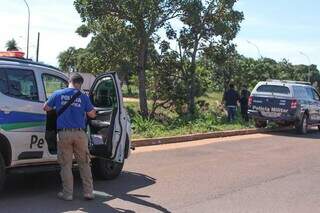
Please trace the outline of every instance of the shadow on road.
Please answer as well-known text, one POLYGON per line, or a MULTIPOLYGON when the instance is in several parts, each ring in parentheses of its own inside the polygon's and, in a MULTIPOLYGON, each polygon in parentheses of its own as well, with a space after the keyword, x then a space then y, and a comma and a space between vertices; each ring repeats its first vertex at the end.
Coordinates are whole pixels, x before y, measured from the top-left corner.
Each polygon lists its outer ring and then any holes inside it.
POLYGON ((130 193, 132 191, 150 186, 156 183, 156 179, 153 178, 146 175, 129 172, 123 172, 121 176, 117 179, 112 181, 97 181, 99 180, 94 181, 96 198, 94 201, 84 201, 82 198, 80 178, 76 172, 75 177, 75 199, 71 202, 61 201, 56 198, 56 194, 61 186, 58 172, 52 172, 48 173, 26 174, 20 175, 9 175, 5 188, 0 197, 0 206, 1 212, 25 212, 40 213, 77 212, 113 212, 132 213, 132 210, 123 208, 120 203, 125 203, 125 207, 138 205, 143 208, 149 208, 150 211, 165 212, 169 212, 167 209, 157 204, 147 201, 151 197, 147 195, 130 193), (108 205, 109 201, 118 206, 116 207, 108 205))

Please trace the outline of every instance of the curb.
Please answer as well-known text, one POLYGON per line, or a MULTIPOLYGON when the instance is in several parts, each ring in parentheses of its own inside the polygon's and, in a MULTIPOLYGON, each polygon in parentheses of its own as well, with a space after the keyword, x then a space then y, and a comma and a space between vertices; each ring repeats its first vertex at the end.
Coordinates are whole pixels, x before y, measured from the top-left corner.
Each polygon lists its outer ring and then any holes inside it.
POLYGON ((187 135, 181 136, 167 137, 159 138, 147 139, 143 139, 133 140, 132 143, 134 147, 150 146, 157 145, 176 143, 187 142, 198 140, 208 139, 213 138, 219 138, 235 136, 247 135, 261 133, 267 133, 271 132, 282 131, 279 129, 245 129, 241 130, 221 131, 216 132, 197 134, 187 135))

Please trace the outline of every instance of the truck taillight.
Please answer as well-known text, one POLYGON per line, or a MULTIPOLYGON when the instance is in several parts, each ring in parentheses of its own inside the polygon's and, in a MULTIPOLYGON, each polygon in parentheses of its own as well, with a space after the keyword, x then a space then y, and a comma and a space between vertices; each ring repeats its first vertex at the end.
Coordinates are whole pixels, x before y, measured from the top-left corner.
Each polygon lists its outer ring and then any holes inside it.
POLYGON ((248 100, 248 105, 249 107, 252 106, 253 102, 253 96, 250 96, 248 100))
POLYGON ((296 109, 298 105, 298 101, 294 99, 294 100, 291 101, 291 109, 296 109))

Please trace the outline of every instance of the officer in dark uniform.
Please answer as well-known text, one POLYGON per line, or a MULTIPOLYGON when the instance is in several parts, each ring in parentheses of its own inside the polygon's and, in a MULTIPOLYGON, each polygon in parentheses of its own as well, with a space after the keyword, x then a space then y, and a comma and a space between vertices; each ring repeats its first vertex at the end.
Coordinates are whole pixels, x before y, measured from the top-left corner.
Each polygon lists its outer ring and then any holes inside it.
POLYGON ((223 100, 222 100, 225 105, 227 109, 228 115, 228 121, 230 122, 234 121, 236 117, 236 113, 239 99, 239 95, 235 88, 233 84, 230 84, 229 86, 229 90, 228 90, 224 93, 223 100))
POLYGON ((248 110, 248 101, 251 93, 250 92, 247 87, 247 85, 243 85, 243 87, 241 91, 240 101, 241 111, 242 118, 247 122, 249 121, 248 110))

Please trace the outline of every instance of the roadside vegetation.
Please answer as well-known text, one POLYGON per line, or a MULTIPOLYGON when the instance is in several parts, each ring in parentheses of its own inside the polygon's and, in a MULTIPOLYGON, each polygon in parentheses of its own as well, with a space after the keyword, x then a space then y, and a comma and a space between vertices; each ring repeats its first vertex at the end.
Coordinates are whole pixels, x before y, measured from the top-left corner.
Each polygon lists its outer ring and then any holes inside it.
POLYGON ((257 82, 269 79, 280 79, 305 81, 310 78, 311 82, 320 85, 320 75, 316 65, 294 65, 285 59, 278 61, 268 58, 251 59, 239 54, 234 41, 241 28, 241 23, 245 18, 245 14, 236 8, 237 0, 210 0, 206 1, 156 0, 145 1, 135 0, 130 1, 108 0, 98 2, 93 0, 74 0, 75 8, 80 15, 83 23, 75 32, 82 37, 90 37, 91 41, 86 48, 69 47, 58 56, 60 68, 66 72, 86 72, 98 74, 107 70, 117 71, 123 85, 123 90, 126 97, 126 105, 132 119, 135 138, 167 136, 241 128, 250 128, 251 124, 245 124, 240 119, 234 123, 228 125, 221 103, 222 95, 230 83, 234 84, 239 91, 242 85, 247 85, 252 89, 257 82))
POLYGON ((191 116, 177 114, 174 109, 166 109, 162 108, 157 111, 155 117, 151 118, 145 118, 139 114, 139 108, 138 99, 133 97, 125 98, 125 105, 130 116, 131 117, 133 133, 133 139, 151 138, 184 135, 199 133, 204 133, 218 131, 252 128, 255 126, 250 122, 244 122, 239 113, 236 121, 231 123, 227 122, 226 114, 221 106, 222 92, 211 92, 197 100, 206 104, 199 109, 197 114, 191 116))

